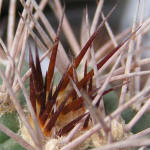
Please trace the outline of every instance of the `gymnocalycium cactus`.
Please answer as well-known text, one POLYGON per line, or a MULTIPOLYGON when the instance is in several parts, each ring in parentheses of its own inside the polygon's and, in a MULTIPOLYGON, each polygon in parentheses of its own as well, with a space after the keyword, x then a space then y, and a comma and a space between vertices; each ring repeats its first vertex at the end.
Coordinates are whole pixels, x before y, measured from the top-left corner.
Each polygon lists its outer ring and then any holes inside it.
POLYGON ((116 6, 112 8, 108 15, 105 17, 102 11, 104 0, 99 0, 92 23, 89 23, 88 12, 87 7, 83 16, 81 31, 81 45, 79 45, 73 33, 61 4, 59 0, 41 0, 39 4, 34 0, 20 0, 23 7, 23 11, 20 15, 20 19, 16 31, 14 30, 15 20, 16 0, 10 0, 7 42, 7 48, 3 39, 0 39, 1 46, 0 53, 1 58, 0 75, 1 79, 0 96, 0 149, 5 150, 20 150, 24 149, 31 150, 37 149, 42 150, 49 150, 94 149, 102 150, 113 149, 148 149, 150 141, 148 135, 150 131, 149 128, 150 117, 149 110, 149 75, 150 73, 149 68, 143 68, 150 62, 150 58, 142 58, 140 54, 145 52, 144 42, 142 38, 149 30, 149 18, 144 21, 142 15, 139 17, 140 21, 136 21, 141 8, 143 12, 143 5, 144 1, 137 1, 137 9, 132 28, 122 32, 120 35, 115 36, 112 31, 107 21, 115 10, 116 6), (105 25, 111 40, 107 42, 104 46, 96 50, 93 42, 105 25), (47 4, 50 6, 59 21, 59 25, 56 34, 44 13, 44 8, 47 4), (62 30, 74 55, 70 61, 61 41, 61 36, 62 30), (43 75, 41 63, 46 57, 50 58, 48 68, 45 76, 43 75), (31 36, 36 44, 34 48, 30 46, 26 48, 28 44, 27 41, 31 36), (29 62, 25 57, 25 51, 29 51, 29 62), (100 15, 102 19, 101 25, 97 25, 100 15), (39 54, 39 48, 44 52, 40 58, 39 54), (35 60, 32 54, 35 53, 35 60), (29 63, 29 68, 26 67, 29 63))

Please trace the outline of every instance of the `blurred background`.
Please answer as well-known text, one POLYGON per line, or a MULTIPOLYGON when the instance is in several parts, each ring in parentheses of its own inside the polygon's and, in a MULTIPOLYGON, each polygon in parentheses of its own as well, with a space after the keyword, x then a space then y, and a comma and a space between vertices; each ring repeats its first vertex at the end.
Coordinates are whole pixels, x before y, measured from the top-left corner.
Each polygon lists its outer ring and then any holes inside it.
MULTIPOLYGON (((113 6, 117 3, 118 5, 116 9, 111 16, 108 21, 110 24, 115 34, 119 33, 119 32, 128 27, 131 27, 134 14, 135 10, 136 10, 137 0, 119 0, 121 1, 115 0, 105 0, 104 3, 103 11, 106 16, 113 6)), ((80 35, 79 28, 80 30, 84 9, 85 11, 85 9, 87 5, 89 16, 89 21, 92 21, 96 7, 98 0, 63 0, 62 3, 65 4, 66 8, 66 14, 76 36, 77 37, 81 36, 80 35)), ((2 5, 0 20, 0 35, 4 40, 5 38, 7 33, 6 32, 7 28, 8 14, 9 4, 10 0, 3 0, 2 5)), ((50 22, 56 31, 58 22, 49 5, 48 4, 44 10, 44 11, 50 22)), ((16 26, 20 16, 19 15, 22 11, 22 6, 19 0, 17 1, 16 12, 16 26)), ((105 42, 108 38, 106 34, 105 33, 105 28, 99 35, 98 40, 99 38, 99 46, 105 42)), ((148 16, 150 12, 148 11, 150 7, 150 2, 149 0, 145 0, 145 4, 146 8, 144 13, 146 18, 148 16)), ((41 0, 37 0, 38 4, 41 0)))
MULTIPOLYGON (((106 16, 111 9, 117 4, 117 8, 116 9, 112 14, 108 21, 115 35, 116 35, 121 32, 127 28, 131 28, 132 26, 133 20, 136 10, 137 4, 137 0, 104 0, 104 4, 102 10, 105 16, 106 16)), ((95 12, 98 1, 99 0, 61 0, 62 4, 64 4, 66 8, 65 12, 71 26, 78 42, 81 44, 80 42, 81 26, 84 12, 87 6, 89 18, 89 23, 91 23, 95 12)), ((2 7, 0 17, 0 36, 5 42, 7 39, 7 32, 8 12, 9 8, 10 0, 0 0, 0 4, 2 1, 2 7)), ((101 47, 110 39, 107 32, 105 28, 103 28, 103 29, 99 34, 96 39, 95 38, 94 45, 95 49, 99 49, 101 47)), ((47 4, 44 10, 44 13, 48 19, 55 31, 57 30, 58 25, 58 21, 55 16, 49 4, 48 4, 47 4)), ((22 13, 23 8, 19 0, 13 0, 17 2, 16 9, 16 21, 15 28, 16 28, 20 17, 18 13, 22 13)), ((147 18, 150 14, 149 7, 150 9, 150 0, 145 0, 144 18, 147 18)), ((70 52, 70 48, 64 35, 65 34, 61 34, 61 40, 63 45, 65 49, 68 53, 70 52)), ((147 47, 149 46, 149 42, 147 36, 149 36, 148 34, 142 39, 144 39, 147 47)), ((143 55, 143 57, 150 55, 149 51, 146 51, 143 55)), ((46 61, 41 64, 47 64, 47 59, 46 61)), ((99 22, 99 24, 102 20, 100 17, 99 22)), ((40 3, 40 0, 37 0, 37 3, 40 3)), ((49 0, 49 3, 50 3, 51 0, 49 0)), ((142 14, 137 14, 140 15, 142 14)))

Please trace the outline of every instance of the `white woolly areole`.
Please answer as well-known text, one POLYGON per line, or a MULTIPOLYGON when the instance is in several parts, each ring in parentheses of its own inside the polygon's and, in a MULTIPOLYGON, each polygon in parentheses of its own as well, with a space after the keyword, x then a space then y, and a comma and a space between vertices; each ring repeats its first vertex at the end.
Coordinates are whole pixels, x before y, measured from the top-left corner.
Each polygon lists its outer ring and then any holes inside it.
POLYGON ((124 135, 123 123, 121 123, 114 119, 113 121, 112 119, 111 126, 111 130, 113 138, 115 141, 122 139, 124 135))
POLYGON ((44 150, 59 150, 59 148, 58 144, 59 146, 58 139, 51 139, 46 143, 45 148, 44 150))
POLYGON ((0 87, 0 116, 4 114, 4 113, 11 112, 15 110, 15 108, 7 92, 3 90, 1 86, 0 87))

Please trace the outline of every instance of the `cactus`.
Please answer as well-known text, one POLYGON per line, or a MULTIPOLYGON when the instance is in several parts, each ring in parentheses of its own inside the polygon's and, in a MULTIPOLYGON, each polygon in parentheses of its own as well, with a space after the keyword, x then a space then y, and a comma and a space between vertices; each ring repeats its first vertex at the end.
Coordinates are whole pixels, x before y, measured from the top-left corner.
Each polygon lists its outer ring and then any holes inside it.
MULTIPOLYGON (((114 35, 108 21, 117 5, 112 8, 106 17, 102 14, 104 2, 103 0, 98 1, 94 16, 91 25, 88 16, 88 7, 84 11, 81 30, 81 44, 78 43, 66 16, 64 11, 68 8, 63 7, 59 0, 55 0, 49 1, 45 0, 41 0, 39 4, 34 0, 20 0, 20 3, 23 7, 23 11, 20 15, 19 23, 15 25, 16 0, 10 0, 9 6, 8 26, 7 30, 9 33, 7 36, 7 41, 0 39, 1 48, 0 51, 0 85, 0 149, 5 150, 32 150, 36 149, 41 150, 69 150, 74 149, 85 150, 91 149, 95 150, 120 149, 126 150, 135 149, 147 149, 150 144, 148 135, 150 123, 149 100, 149 68, 143 69, 150 62, 149 58, 141 58, 141 53, 144 53, 145 43, 142 39, 149 30, 149 19, 142 20, 143 16, 137 15, 144 6, 144 1, 137 1, 137 9, 131 29, 124 30, 118 35, 114 35), (100 48, 95 48, 94 41, 101 32, 103 27, 105 27, 111 39, 100 48), (43 11, 47 4, 50 7, 58 20, 59 24, 56 33, 43 11), (61 32, 63 32, 71 49, 72 59, 69 59, 69 53, 64 48, 61 38, 61 32), (46 75, 43 74, 42 61, 49 57, 49 60, 46 75), (27 42, 31 36, 35 44, 33 47, 27 42), (102 21, 99 26, 98 21, 101 16, 102 21), (39 50, 44 52, 41 57, 39 54, 39 50), (17 25, 16 32, 14 26, 17 25)), ((1 0, 0 5, 3 7, 1 0)))

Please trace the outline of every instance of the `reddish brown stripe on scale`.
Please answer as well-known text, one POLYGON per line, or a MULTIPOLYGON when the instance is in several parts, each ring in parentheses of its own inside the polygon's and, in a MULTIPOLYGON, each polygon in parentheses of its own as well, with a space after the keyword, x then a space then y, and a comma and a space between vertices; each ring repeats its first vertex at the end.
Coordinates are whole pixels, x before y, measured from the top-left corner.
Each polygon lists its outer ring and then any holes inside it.
POLYGON ((63 75, 55 91, 53 95, 53 99, 56 99, 58 95, 61 90, 61 88, 65 79, 66 73, 67 75, 68 68, 65 70, 67 70, 63 75))
POLYGON ((89 80, 90 79, 91 79, 94 74, 94 71, 92 69, 84 78, 79 81, 79 87, 83 87, 89 80))
POLYGON ((50 114, 52 110, 53 106, 56 102, 57 97, 59 93, 63 82, 66 74, 65 72, 61 79, 53 95, 52 94, 52 88, 53 90, 52 84, 49 92, 49 94, 47 102, 46 107, 42 115, 40 116, 41 124, 44 125, 46 120, 48 119, 48 117, 50 114))
POLYGON ((50 114, 52 110, 54 103, 55 105, 56 100, 52 99, 50 100, 49 100, 43 113, 40 117, 40 122, 43 127, 50 114))
POLYGON ((68 76, 72 77, 73 79, 73 67, 71 65, 68 70, 67 72, 66 70, 66 74, 62 85, 61 90, 64 90, 67 86, 69 82, 69 77, 68 76))
POLYGON ((31 73, 34 88, 32 89, 34 89, 35 97, 35 99, 36 97, 38 102, 41 106, 42 102, 39 96, 40 96, 43 90, 43 89, 40 85, 40 83, 37 78, 38 75, 35 67, 32 54, 30 48, 29 50, 29 59, 32 72, 32 75, 31 73))
POLYGON ((62 81, 61 81, 59 83, 58 88, 57 86, 55 93, 54 91, 54 95, 52 95, 52 88, 51 86, 49 94, 48 99, 45 110, 44 111, 40 118, 41 123, 43 126, 50 115, 51 114, 52 116, 51 112, 52 114, 52 109, 54 105, 54 103, 55 105, 57 101, 56 100, 58 95, 60 91, 61 85, 62 82, 63 81, 63 76, 62 79, 62 81))
POLYGON ((46 106, 46 111, 45 109, 46 97, 46 92, 47 90, 49 94, 49 98, 52 98, 50 97, 52 94, 52 82, 55 66, 56 57, 58 48, 59 39, 62 26, 63 19, 64 15, 64 12, 60 22, 58 29, 56 38, 54 44, 53 48, 52 46, 52 51, 51 58, 49 66, 48 73, 46 74, 45 87, 44 87, 43 83, 43 79, 41 69, 39 58, 38 51, 36 47, 36 70, 35 68, 32 55, 30 50, 30 56, 32 72, 33 83, 35 88, 35 92, 37 99, 40 104, 40 120, 42 125, 44 124, 49 114, 48 110, 47 109, 51 110, 56 100, 53 100, 47 104, 49 104, 49 106, 46 106), (51 86, 51 90, 50 88, 51 86), (43 114, 44 112, 44 116, 43 114))
POLYGON ((44 87, 43 79, 40 63, 39 56, 37 47, 35 48, 36 50, 36 75, 37 73, 36 79, 38 82, 38 84, 39 88, 38 86, 39 92, 37 92, 37 97, 40 102, 41 105, 40 110, 40 115, 41 115, 45 108, 46 93, 44 87))
MULTIPOLYGON (((89 83, 89 89, 88 89, 88 92, 91 92, 92 91, 92 78, 90 79, 90 83, 89 83)), ((82 86, 80 82, 78 82, 78 89, 81 89, 88 82, 88 80, 86 82, 84 81, 84 84, 82 86)), ((73 88, 71 96, 75 96, 76 95, 76 91, 73 88)), ((86 76, 87 77, 87 76, 86 76)), ((84 79, 84 78, 83 79, 84 79)), ((86 78, 87 79, 87 78, 86 78)))
MULTIPOLYGON (((41 89, 44 89, 43 77, 42 73, 41 68, 39 57, 38 50, 37 46, 35 46, 36 58, 36 74, 38 75, 37 78, 37 79, 39 82, 41 89)), ((40 89, 40 88, 39 87, 39 89, 40 89)))
POLYGON ((87 60, 85 63, 84 72, 84 76, 88 75, 87 74, 87 60))
POLYGON ((88 92, 91 92, 92 91, 93 83, 93 78, 91 78, 90 81, 89 85, 88 92))
POLYGON ((65 106, 62 112, 64 114, 66 114, 72 111, 73 111, 77 110, 83 106, 83 99, 81 97, 76 100, 74 100, 70 103, 65 106))
POLYGON ((58 136, 62 136, 66 134, 73 129, 78 122, 86 115, 89 113, 84 113, 86 114, 81 115, 69 123, 61 129, 59 130, 57 134, 58 136))
POLYGON ((85 120, 83 127, 83 129, 86 129, 88 126, 90 118, 90 113, 85 120))
POLYGON ((64 12, 63 10, 63 14, 61 18, 57 32, 56 38, 54 42, 54 44, 52 48, 52 55, 51 53, 50 63, 48 68, 47 79, 47 89, 46 87, 48 93, 50 88, 50 87, 54 73, 55 66, 57 53, 58 49, 59 39, 60 41, 60 35, 62 27, 63 20, 64 16, 64 12))
POLYGON ((44 130, 44 131, 46 135, 49 135, 52 128, 54 127, 57 120, 61 112, 62 112, 65 105, 67 101, 70 96, 71 92, 68 93, 68 94, 62 102, 56 111, 55 113, 54 111, 54 113, 51 117, 44 130))
POLYGON ((49 92, 51 83, 52 83, 52 81, 54 73, 56 58, 56 56, 58 48, 58 41, 55 41, 54 46, 52 48, 52 52, 49 65, 48 69, 47 78, 47 87, 46 85, 47 89, 46 87, 47 92, 49 92))
MULTIPOLYGON (((68 112, 73 111, 71 110, 76 110, 82 107, 83 106, 83 102, 82 98, 79 98, 72 101, 72 102, 65 106, 64 110, 63 111, 64 115, 65 114, 68 112)), ((88 92, 91 97, 94 93, 94 92, 98 91, 96 90, 92 91, 92 77, 90 80, 88 91, 88 92)), ((71 97, 75 97, 76 95, 76 93, 74 89, 73 89, 71 93, 71 97)), ((79 88, 80 90, 80 87, 79 88)))
POLYGON ((30 77, 30 100, 33 108, 36 114, 36 99, 35 92, 33 84, 32 74, 30 77))
MULTIPOLYGON (((80 109, 82 106, 83 108, 83 101, 82 97, 79 98, 74 100, 65 106, 62 113, 65 114, 69 113, 70 111, 74 111, 80 109)), ((89 87, 88 92, 91 97, 98 89, 96 89, 92 91, 92 80, 91 78, 89 85, 89 87)), ((71 93, 71 96, 76 95, 76 93, 74 89, 73 89, 71 93)))
POLYGON ((52 100, 53 87, 53 81, 50 87, 50 88, 47 99, 46 106, 48 103, 48 101, 52 100))
MULTIPOLYGON (((87 61, 86 61, 84 69, 84 78, 87 74, 87 61)), ((84 90, 87 90, 87 82, 83 87, 84 90)))
POLYGON ((36 112, 36 97, 34 85, 33 80, 33 71, 35 71, 35 68, 32 55, 31 51, 31 47, 29 45, 29 65, 32 71, 32 74, 30 76, 30 99, 35 112, 36 112))

